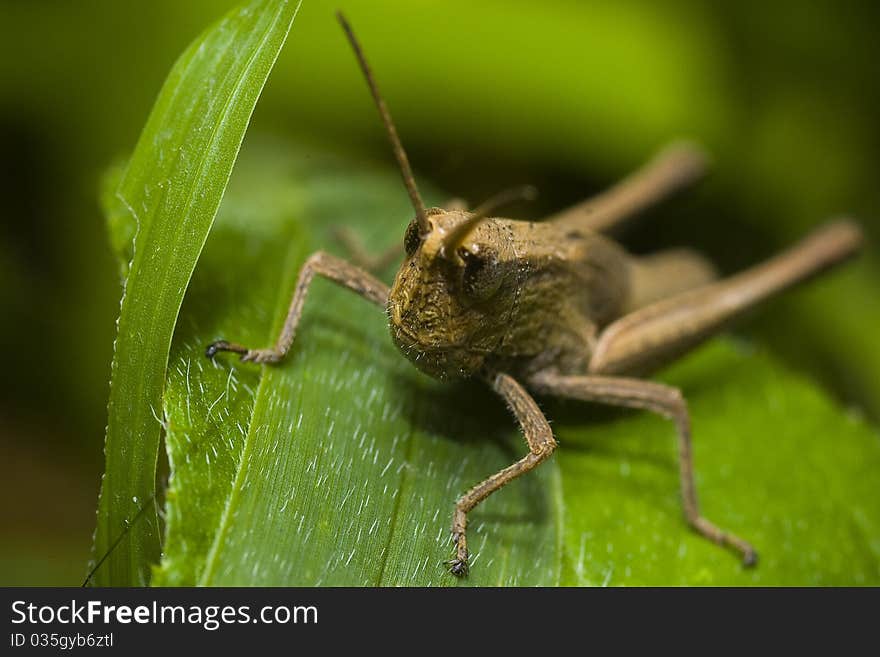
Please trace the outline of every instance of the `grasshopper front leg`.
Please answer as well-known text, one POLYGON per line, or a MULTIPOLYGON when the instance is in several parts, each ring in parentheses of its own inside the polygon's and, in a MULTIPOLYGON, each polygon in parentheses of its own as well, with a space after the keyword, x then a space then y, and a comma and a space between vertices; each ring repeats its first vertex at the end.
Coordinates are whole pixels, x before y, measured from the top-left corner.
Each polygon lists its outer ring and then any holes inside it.
POLYGON ((390 288, 370 274, 339 258, 322 251, 317 251, 305 261, 300 271, 284 325, 273 347, 261 349, 251 349, 239 344, 221 340, 212 343, 206 349, 206 357, 213 358, 219 351, 230 351, 241 355, 241 360, 259 363, 274 363, 283 359, 292 345, 310 284, 316 274, 324 277, 360 295, 376 304, 385 307, 390 288))
POLYGON ((651 411, 673 420, 677 428, 679 440, 679 464, 681 493, 685 516, 689 524, 701 535, 716 543, 734 549, 741 557, 744 565, 751 566, 757 562, 757 553, 748 542, 718 527, 700 514, 694 478, 692 453, 690 420, 685 400, 678 389, 650 381, 620 377, 592 376, 564 376, 549 372, 536 374, 529 381, 530 387, 538 393, 651 411))
POLYGON ((456 545, 456 557, 447 563, 453 575, 466 576, 468 569, 468 554, 466 532, 468 512, 493 493, 512 480, 535 468, 552 454, 557 445, 547 420, 534 400, 518 382, 507 374, 498 373, 488 376, 489 382, 495 392, 502 396, 514 414, 520 425, 530 450, 527 455, 473 487, 457 501, 453 517, 452 531, 453 539, 456 545))

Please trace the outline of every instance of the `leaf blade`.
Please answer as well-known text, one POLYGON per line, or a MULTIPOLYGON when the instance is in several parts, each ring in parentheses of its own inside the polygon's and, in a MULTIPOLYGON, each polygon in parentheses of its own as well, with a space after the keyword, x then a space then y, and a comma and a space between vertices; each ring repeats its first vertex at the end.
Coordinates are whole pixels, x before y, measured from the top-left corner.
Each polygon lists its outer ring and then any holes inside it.
POLYGON ((142 505, 154 505, 156 467, 161 421, 158 417, 172 335, 183 296, 218 208, 253 109, 289 31, 299 5, 292 2, 256 0, 225 17, 191 44, 172 69, 122 178, 117 195, 137 224, 132 257, 122 298, 113 358, 105 449, 106 467, 100 494, 94 553, 108 557, 93 579, 99 585, 142 585, 149 581, 151 565, 159 560, 158 514, 150 507, 132 524, 142 505))

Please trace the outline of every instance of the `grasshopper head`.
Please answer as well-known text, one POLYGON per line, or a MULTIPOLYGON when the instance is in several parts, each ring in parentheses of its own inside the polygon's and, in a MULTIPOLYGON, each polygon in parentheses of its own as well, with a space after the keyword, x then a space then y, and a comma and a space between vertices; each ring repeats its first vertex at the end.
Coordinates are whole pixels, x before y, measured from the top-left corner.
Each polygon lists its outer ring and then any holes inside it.
POLYGON ((466 377, 479 370, 488 355, 498 350, 505 337, 516 307, 518 268, 509 227, 501 220, 485 219, 467 212, 432 209, 427 210, 428 232, 422 233, 416 220, 410 223, 404 238, 406 257, 391 288, 388 309, 392 337, 403 353, 420 369, 437 378, 466 377))

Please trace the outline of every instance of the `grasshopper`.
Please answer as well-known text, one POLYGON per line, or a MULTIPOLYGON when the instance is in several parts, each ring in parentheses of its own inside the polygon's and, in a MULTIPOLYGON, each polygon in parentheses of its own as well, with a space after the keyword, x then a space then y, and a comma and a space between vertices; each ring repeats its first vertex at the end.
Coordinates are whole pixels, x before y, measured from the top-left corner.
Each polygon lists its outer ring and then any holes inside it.
POLYGON ((542 464, 558 447, 550 425, 531 394, 556 396, 650 411, 672 420, 677 430, 681 496, 686 522, 700 535, 739 554, 745 567, 755 565, 758 555, 750 543, 711 522, 700 513, 694 479, 690 421, 686 403, 679 389, 641 378, 698 345, 761 300, 815 274, 853 254, 863 241, 859 226, 845 219, 827 224, 784 253, 729 278, 718 280, 711 265, 697 253, 683 249, 635 258, 603 233, 698 178, 705 166, 705 157, 695 145, 673 144, 608 191, 536 223, 490 216, 495 207, 517 196, 529 196, 529 189, 502 194, 470 212, 460 207, 426 208, 419 194, 410 165, 368 63, 348 22, 338 14, 378 109, 416 215, 405 230, 403 261, 390 288, 364 268, 320 250, 310 256, 301 268, 283 328, 273 347, 254 349, 220 339, 205 349, 210 359, 223 350, 240 354, 242 362, 278 363, 290 352, 309 286, 317 274, 360 295, 386 310, 393 342, 416 367, 439 380, 480 377, 507 403, 523 432, 529 453, 471 488, 455 504, 451 529, 456 555, 446 564, 455 576, 468 574, 467 514, 502 486, 542 464))

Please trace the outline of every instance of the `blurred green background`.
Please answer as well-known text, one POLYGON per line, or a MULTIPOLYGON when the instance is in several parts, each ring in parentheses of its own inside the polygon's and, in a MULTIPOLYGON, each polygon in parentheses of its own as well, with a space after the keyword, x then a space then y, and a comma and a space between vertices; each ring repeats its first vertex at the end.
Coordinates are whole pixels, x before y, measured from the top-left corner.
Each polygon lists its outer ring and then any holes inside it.
MULTIPOLYGON (((863 258, 831 276, 766 305, 739 330, 820 382, 835 399, 875 422, 880 418, 880 345, 880 266, 873 246, 880 232, 880 86, 877 82, 879 9, 866 2, 652 2, 399 0, 378 2, 306 0, 254 117, 251 131, 307 138, 314 149, 326 142, 391 162, 379 121, 332 11, 345 9, 364 45, 419 177, 474 202, 513 184, 532 182, 542 191, 539 202, 521 210, 532 218, 580 199, 617 180, 672 137, 690 136, 705 144, 715 160, 712 177, 691 193, 664 206, 621 237, 635 252, 684 243, 703 249, 728 272, 767 256, 831 215, 846 213, 860 220, 869 237, 863 258)), ((79 584, 88 559, 101 471, 110 361, 121 286, 96 199, 101 171, 131 150, 167 71, 186 44, 236 2, 203 0, 118 3, 107 0, 0 0, 0 307, 5 315, 0 330, 7 371, 0 384, 0 584, 79 584)))

